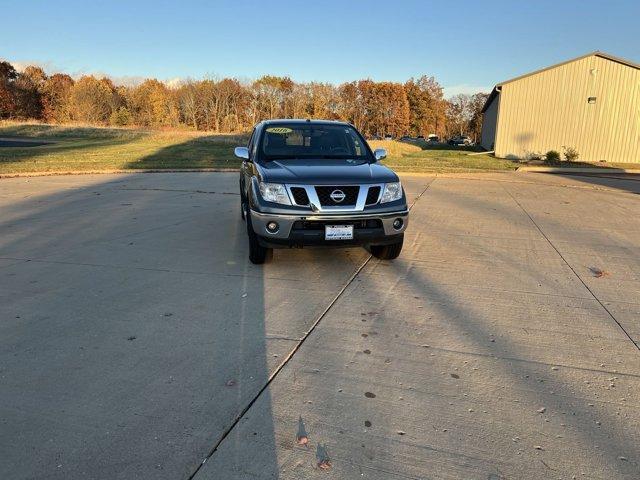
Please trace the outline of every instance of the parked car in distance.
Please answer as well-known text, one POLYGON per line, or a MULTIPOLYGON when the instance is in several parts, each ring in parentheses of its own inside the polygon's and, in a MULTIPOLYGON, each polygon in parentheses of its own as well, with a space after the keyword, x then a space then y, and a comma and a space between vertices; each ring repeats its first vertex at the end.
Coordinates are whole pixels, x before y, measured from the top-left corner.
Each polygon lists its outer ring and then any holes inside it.
POLYGON ((429 143, 438 143, 440 142, 440 138, 436 135, 434 134, 430 134, 429 136, 428 134, 427 141, 429 143))
POLYGON ((391 260, 399 256, 403 245, 404 232, 408 224, 408 210, 406 197, 398 176, 387 167, 378 162, 386 157, 385 149, 371 150, 364 138, 352 125, 343 122, 312 120, 269 120, 259 123, 253 130, 248 147, 236 147, 234 154, 242 160, 239 182, 241 211, 242 218, 246 219, 250 262, 262 264, 272 255, 272 249, 311 246, 365 247, 377 258, 391 260))
POLYGON ((384 140, 393 140, 393 136, 391 134, 387 134, 384 136, 384 140))
POLYGON ((464 136, 458 136, 451 138, 448 142, 449 145, 456 146, 468 146, 473 145, 473 143, 470 137, 466 136, 462 135, 464 136))

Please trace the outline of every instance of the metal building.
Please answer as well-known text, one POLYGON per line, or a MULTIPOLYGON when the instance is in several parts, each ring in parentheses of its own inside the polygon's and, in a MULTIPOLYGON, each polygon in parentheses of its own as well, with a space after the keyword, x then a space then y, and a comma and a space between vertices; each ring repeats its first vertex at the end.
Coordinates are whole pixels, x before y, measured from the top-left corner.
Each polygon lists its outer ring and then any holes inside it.
POLYGON ((631 162, 640 164, 640 65, 600 52, 595 52, 497 84, 488 98, 482 110, 484 116, 480 143, 486 150, 495 150, 495 156, 502 158, 527 158, 554 150, 562 153, 565 146, 577 149, 581 161, 631 162))

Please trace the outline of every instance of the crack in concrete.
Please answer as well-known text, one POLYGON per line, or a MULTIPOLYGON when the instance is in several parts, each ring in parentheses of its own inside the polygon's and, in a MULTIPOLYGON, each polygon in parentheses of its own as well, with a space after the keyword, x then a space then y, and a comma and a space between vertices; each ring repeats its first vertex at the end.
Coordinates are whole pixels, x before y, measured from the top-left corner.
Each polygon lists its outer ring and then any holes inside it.
MULTIPOLYGON (((368 255, 364 261, 354 272, 322 312, 317 318, 290 352, 288 353, 280 364, 268 378, 263 386, 249 402, 234 418, 229 427, 225 429, 221 436, 203 460, 187 478, 193 480, 205 464, 215 453, 220 446, 258 399, 298 351, 307 339, 344 293, 370 261, 373 255, 368 255)), ((410 211, 417 202, 435 181, 435 177, 426 186, 415 198, 408 208, 410 211)))
POLYGON ((640 351, 640 345, 634 340, 630 334, 605 305, 595 294, 573 267, 565 258, 560 251, 549 238, 538 224, 523 206, 508 189, 501 185, 505 191, 522 211, 524 212, 535 227, 556 252, 562 260, 589 293, 600 305, 608 315, 616 324, 637 350, 640 351))

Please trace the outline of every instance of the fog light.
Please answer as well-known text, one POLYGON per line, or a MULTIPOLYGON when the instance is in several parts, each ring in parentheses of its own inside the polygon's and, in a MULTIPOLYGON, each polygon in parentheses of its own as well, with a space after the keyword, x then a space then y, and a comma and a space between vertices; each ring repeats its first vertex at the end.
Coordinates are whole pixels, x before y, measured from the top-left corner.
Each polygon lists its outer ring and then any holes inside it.
POLYGON ((266 228, 269 233, 275 233, 278 231, 279 227, 278 223, 273 221, 267 223, 266 228))
POLYGON ((403 220, 400 218, 398 218, 393 221, 393 227, 395 230, 399 230, 401 229, 403 225, 403 220))

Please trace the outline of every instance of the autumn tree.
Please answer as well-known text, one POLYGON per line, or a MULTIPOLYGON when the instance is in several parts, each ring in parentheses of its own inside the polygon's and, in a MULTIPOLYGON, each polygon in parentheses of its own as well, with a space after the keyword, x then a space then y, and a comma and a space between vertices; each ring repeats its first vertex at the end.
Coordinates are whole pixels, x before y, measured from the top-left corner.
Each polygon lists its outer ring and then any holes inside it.
POLYGON ((340 119, 352 123, 357 129, 366 134, 365 129, 367 122, 367 109, 364 101, 365 93, 364 93, 373 82, 369 80, 345 83, 338 88, 338 96, 339 100, 338 111, 338 115, 340 119))
POLYGON ((38 119, 42 117, 42 112, 43 108, 41 96, 41 89, 47 78, 45 73, 42 68, 35 66, 27 66, 23 72, 18 74, 14 84, 15 100, 15 117, 25 119, 38 119))
POLYGON ((198 120, 200 116, 201 106, 199 101, 198 84, 199 83, 189 79, 180 86, 176 93, 180 114, 180 119, 186 124, 192 126, 195 130, 199 130, 200 125, 198 120))
POLYGON ((423 76, 417 79, 411 79, 404 84, 404 88, 409 102, 409 132, 412 136, 435 134, 442 137, 445 133, 446 121, 446 102, 443 97, 443 91, 441 87, 434 77, 423 76))
POLYGON ((70 75, 57 73, 47 78, 41 88, 44 120, 57 123, 63 123, 71 120, 70 103, 70 95, 74 82, 70 75))
POLYGON ((468 129, 469 129, 469 134, 474 142, 479 142, 481 135, 483 115, 482 110, 489 94, 480 92, 473 95, 470 100, 469 110, 470 112, 470 117, 468 129))
POLYGON ((288 77, 279 77, 266 75, 252 83, 253 97, 253 107, 255 119, 257 121, 265 119, 281 117, 285 116, 285 110, 286 100, 293 90, 294 82, 288 77))
POLYGON ((223 131, 227 132, 240 130, 245 123, 245 113, 250 101, 250 96, 247 90, 235 79, 224 79, 217 82, 215 90, 216 106, 216 112, 217 116, 215 126, 215 132, 223 131))
POLYGON ((129 91, 127 101, 132 120, 137 125, 155 127, 161 127, 176 126, 179 118, 177 102, 174 93, 163 83, 155 79, 149 79, 129 91))
POLYGON ((8 62, 4 61, 0 61, 0 118, 12 118, 15 114, 16 105, 15 88, 15 82, 18 76, 18 74, 14 67, 8 62))
POLYGON ((446 112, 448 125, 447 132, 448 136, 459 135, 463 135, 467 133, 471 116, 470 103, 471 105, 471 95, 461 93, 454 96, 449 99, 446 112))
POLYGON ((69 111, 73 120, 96 124, 106 124, 109 119, 113 109, 115 93, 111 84, 102 80, 99 80, 92 76, 83 76, 71 87, 69 97, 69 111))
POLYGON ((0 62, 0 118, 37 118, 52 122, 80 121, 92 124, 133 125, 157 128, 185 125, 197 130, 210 130, 216 132, 232 132, 246 130, 261 120, 275 118, 341 119, 353 124, 367 136, 389 134, 397 137, 405 134, 424 135, 435 133, 439 135, 468 133, 477 139, 481 124, 480 110, 485 98, 484 94, 456 96, 449 101, 444 100, 442 88, 434 77, 425 76, 409 79, 406 83, 376 82, 369 79, 350 82, 338 86, 321 82, 295 83, 288 77, 264 76, 250 83, 242 83, 233 78, 189 80, 173 87, 157 79, 148 79, 136 86, 116 86, 110 79, 85 76, 76 81, 64 74, 47 75, 41 68, 32 66, 19 73, 7 62, 0 62))

